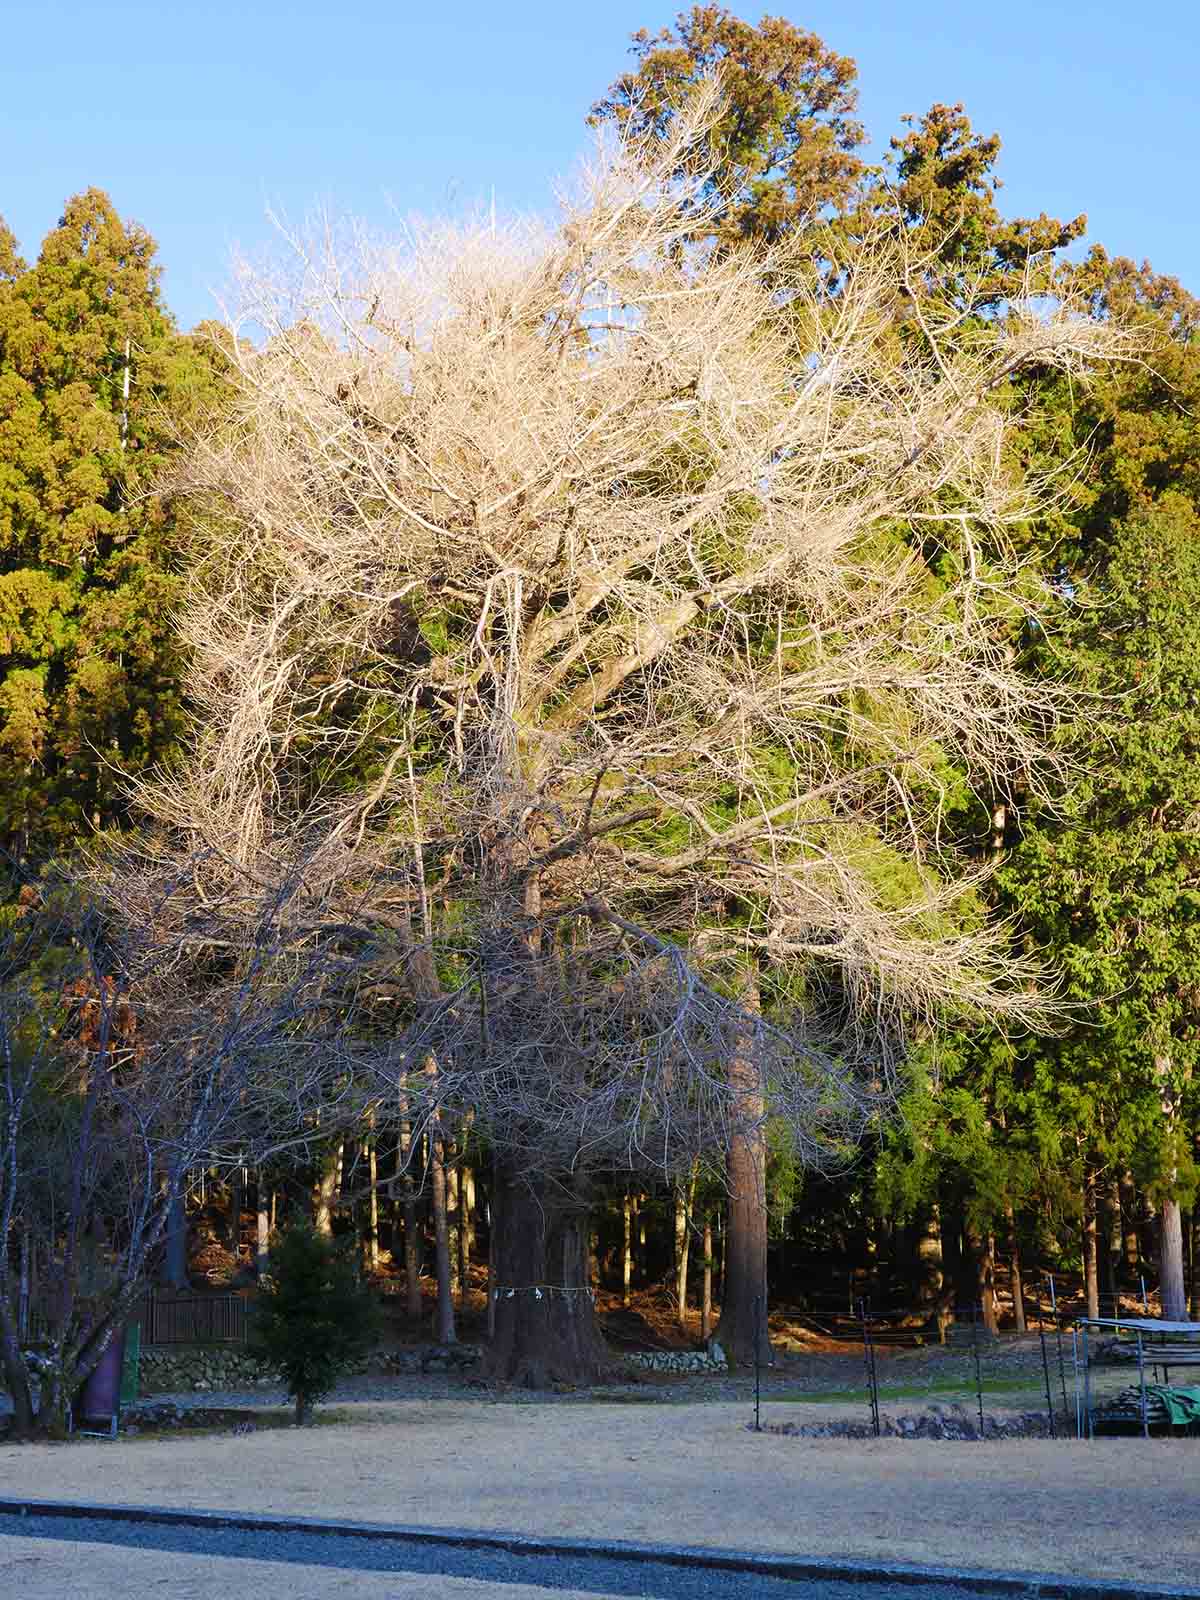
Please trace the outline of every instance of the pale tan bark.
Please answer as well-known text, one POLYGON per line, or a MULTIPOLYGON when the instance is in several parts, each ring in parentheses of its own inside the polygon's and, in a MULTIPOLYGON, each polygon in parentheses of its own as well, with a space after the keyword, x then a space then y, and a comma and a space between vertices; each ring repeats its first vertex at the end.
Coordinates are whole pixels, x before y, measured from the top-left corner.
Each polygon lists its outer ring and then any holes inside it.
POLYGON ((713 1303, 712 1299, 713 1277, 713 1235, 711 1219, 706 1213, 704 1224, 703 1246, 704 1250, 702 1288, 700 1333, 702 1341, 707 1341, 711 1335, 713 1303))
POLYGON ((633 1197, 627 1192, 622 1200, 623 1241, 622 1246, 622 1305, 628 1307, 631 1303, 631 1290, 633 1270, 633 1197))
MULTIPOLYGON (((1174 1321, 1188 1321, 1188 1306, 1184 1274, 1182 1219, 1180 1204, 1170 1190, 1178 1180, 1178 1170, 1174 1160, 1166 1176, 1168 1193, 1161 1203, 1159 1231, 1159 1275, 1163 1318, 1174 1321)), ((1155 1055, 1154 1064, 1159 1079, 1163 1113, 1168 1140, 1173 1145, 1177 1136, 1177 1099, 1172 1079, 1172 1063, 1170 1057, 1161 1053, 1155 1055)))
POLYGON ((443 1140, 436 1136, 431 1142, 430 1162, 432 1211, 434 1228, 437 1298, 435 1315, 437 1340, 440 1345, 456 1342, 454 1303, 452 1288, 446 1152, 443 1140))

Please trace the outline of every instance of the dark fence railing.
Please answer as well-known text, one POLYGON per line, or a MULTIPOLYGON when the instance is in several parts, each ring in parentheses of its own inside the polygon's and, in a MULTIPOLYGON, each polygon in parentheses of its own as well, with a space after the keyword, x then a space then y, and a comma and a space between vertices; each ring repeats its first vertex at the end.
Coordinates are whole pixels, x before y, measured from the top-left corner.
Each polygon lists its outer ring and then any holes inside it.
POLYGON ((148 1291, 134 1309, 132 1319, 141 1323, 141 1345, 213 1343, 243 1343, 246 1338, 247 1301, 238 1294, 195 1294, 148 1291))

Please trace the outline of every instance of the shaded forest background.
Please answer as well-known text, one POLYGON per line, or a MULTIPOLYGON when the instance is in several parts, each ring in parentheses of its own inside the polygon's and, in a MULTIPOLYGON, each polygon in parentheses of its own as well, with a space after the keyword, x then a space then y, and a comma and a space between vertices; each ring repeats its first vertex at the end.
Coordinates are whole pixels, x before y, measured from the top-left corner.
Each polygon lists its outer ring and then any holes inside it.
MULTIPOLYGON (((662 35, 635 37, 631 69, 591 108, 594 123, 665 140, 687 87, 720 68, 728 106, 709 137, 710 199, 702 227, 719 244, 805 231, 831 261, 874 223, 937 230, 948 266, 1002 305, 1036 260, 1093 309, 1138 331, 1138 354, 1080 387, 1058 371, 1024 375, 1010 386, 1024 468, 1057 484, 1050 509, 1017 531, 1018 553, 1054 600, 1044 627, 1014 626, 1008 647, 1032 682, 1045 674, 1087 693, 1086 711, 1056 733, 1069 777, 1048 800, 1030 773, 982 796, 949 769, 943 829, 991 870, 979 894, 980 913, 1010 927, 1014 955, 1040 959, 1072 1006, 1052 1034, 1007 1036, 993 1029, 931 1030, 910 1045, 894 1114, 878 1119, 844 1171, 806 1172, 782 1138, 768 1143, 766 1221, 770 1301, 829 1325, 867 1300, 875 1312, 933 1332, 959 1309, 1020 1329, 1046 1297, 1046 1273, 1093 1314, 1146 1292, 1169 1317, 1200 1311, 1196 1059, 1200 1020, 1200 300, 1151 265, 1071 250, 1086 220, 1005 217, 999 185, 1000 137, 978 133, 961 105, 936 105, 895 134, 882 169, 867 163, 852 60, 781 18, 750 25, 714 7, 696 7, 662 35)), ((171 759, 183 728, 185 665, 173 626, 193 514, 169 489, 173 461, 226 382, 228 334, 216 326, 180 333, 163 301, 152 236, 92 188, 72 197, 31 263, 0 222, 0 836, 8 917, 50 864, 136 822, 127 807, 128 779, 171 759)), ((194 1171, 186 1216, 178 1214, 153 1269, 168 1284, 252 1282, 275 1224, 298 1210, 359 1241, 364 1264, 446 1339, 486 1318, 491 1154, 468 1127, 397 1171, 397 1149, 369 1132, 336 1141, 317 1161, 194 1171)), ((636 1302, 702 1338, 717 1325, 730 1227, 721 1172, 699 1169, 674 1192, 614 1183, 592 1215, 591 1272, 611 1317, 636 1302)))

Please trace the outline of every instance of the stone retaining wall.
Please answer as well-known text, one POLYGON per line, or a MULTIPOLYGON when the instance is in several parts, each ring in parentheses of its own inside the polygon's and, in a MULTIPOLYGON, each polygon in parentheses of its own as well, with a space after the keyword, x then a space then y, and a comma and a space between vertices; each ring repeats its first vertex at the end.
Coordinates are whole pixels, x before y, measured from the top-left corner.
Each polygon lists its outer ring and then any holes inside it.
MULTIPOLYGON (((230 1389, 271 1386, 279 1381, 277 1375, 269 1374, 239 1346, 150 1346, 142 1348, 140 1362, 140 1390, 146 1394, 230 1389)), ((461 1344, 444 1347, 435 1345, 378 1350, 349 1369, 353 1373, 375 1372, 389 1374, 456 1371, 476 1366, 482 1352, 478 1346, 461 1344)))
MULTIPOLYGON (((268 1374, 240 1346, 147 1346, 141 1350, 140 1389, 143 1394, 212 1391, 270 1386, 278 1382, 278 1375, 268 1374)), ((464 1343, 450 1346, 434 1345, 380 1349, 350 1369, 354 1373, 408 1374, 457 1372, 475 1367, 483 1354, 479 1346, 464 1343)), ((639 1351, 622 1353, 621 1360, 645 1370, 678 1373, 698 1373, 728 1370, 724 1355, 698 1351, 639 1351)))
POLYGON ((701 1351, 639 1351, 623 1353, 623 1360, 646 1370, 684 1373, 723 1372, 728 1370, 725 1355, 701 1351))

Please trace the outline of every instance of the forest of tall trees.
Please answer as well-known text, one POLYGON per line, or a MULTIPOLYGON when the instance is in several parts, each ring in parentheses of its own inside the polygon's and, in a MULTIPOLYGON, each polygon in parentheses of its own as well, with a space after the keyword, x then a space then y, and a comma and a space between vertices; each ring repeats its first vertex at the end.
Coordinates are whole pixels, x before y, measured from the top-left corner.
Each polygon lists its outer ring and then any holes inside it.
POLYGON ((536 1384, 603 1373, 609 1332, 638 1306, 747 1362, 773 1305, 827 1324, 859 1306, 934 1331, 963 1307, 1022 1331, 1054 1278, 1092 1314, 1124 1294, 1184 1320, 1199 1309, 1195 1056, 1200 1035, 1200 301, 1151 266, 1076 247, 1086 220, 1005 217, 997 193, 1001 145, 952 104, 908 120, 876 167, 858 117, 854 62, 789 22, 696 6, 660 35, 635 35, 630 68, 591 107, 603 152, 557 222, 432 226, 400 252, 311 241, 287 281, 246 273, 240 325, 179 331, 163 299, 153 239, 94 188, 73 197, 31 264, 0 221, 0 831, 3 845, 0 1057, 11 1114, 0 1132, 0 1354, 7 1387, 19 1385, 29 1284, 54 1286, 63 1392, 88 1367, 143 1282, 252 1282, 285 1218, 357 1238, 364 1268, 445 1343, 466 1316, 498 1376, 536 1384))

